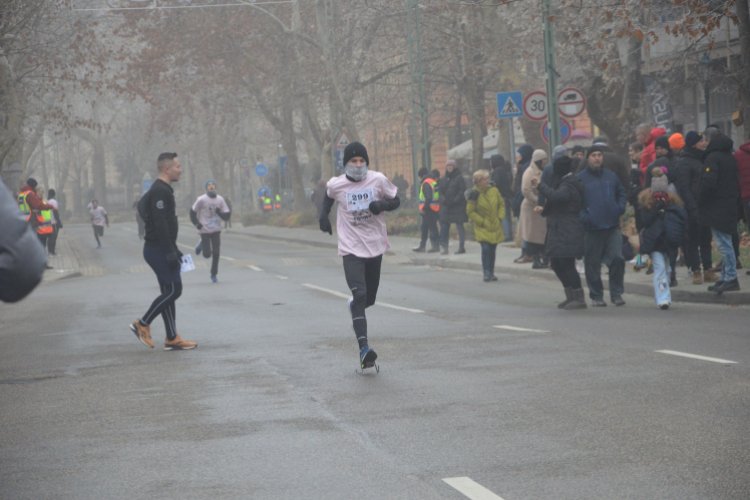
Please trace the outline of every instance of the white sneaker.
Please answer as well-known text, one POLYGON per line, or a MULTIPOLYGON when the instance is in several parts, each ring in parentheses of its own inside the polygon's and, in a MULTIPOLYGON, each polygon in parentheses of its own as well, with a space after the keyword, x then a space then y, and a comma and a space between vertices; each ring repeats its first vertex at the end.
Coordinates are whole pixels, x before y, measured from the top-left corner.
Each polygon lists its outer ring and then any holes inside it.
POLYGON ((664 302, 658 305, 661 310, 666 310, 670 307, 670 303, 668 302, 664 302))

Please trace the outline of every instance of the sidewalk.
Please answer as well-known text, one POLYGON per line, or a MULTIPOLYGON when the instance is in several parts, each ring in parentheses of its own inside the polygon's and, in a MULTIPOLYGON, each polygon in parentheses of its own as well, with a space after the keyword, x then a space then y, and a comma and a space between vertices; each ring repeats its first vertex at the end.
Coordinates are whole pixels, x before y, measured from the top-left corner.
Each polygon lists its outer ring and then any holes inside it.
MULTIPOLYGON (((466 254, 458 255, 454 254, 458 246, 458 241, 450 241, 450 255, 415 253, 411 249, 419 244, 416 238, 389 236, 391 248, 386 254, 388 261, 393 263, 430 266, 481 271, 481 260, 479 243, 466 241, 466 254)), ((673 301, 737 305, 750 304, 750 276, 746 275, 744 270, 738 271, 741 291, 718 295, 707 291, 708 284, 694 285, 686 267, 678 267, 677 272, 678 286, 671 289, 673 301)), ((297 242, 317 247, 337 249, 336 235, 331 236, 314 228, 298 228, 292 229, 264 226, 256 226, 244 227, 237 225, 233 228, 224 231, 229 234, 241 234, 267 240, 297 242)), ((551 270, 531 270, 531 264, 516 264, 512 261, 520 255, 520 250, 507 243, 498 245, 496 256, 496 272, 557 282, 557 278, 551 270)), ((629 263, 626 267, 625 282, 626 294, 636 294, 653 297, 653 286, 652 275, 646 275, 645 270, 638 273, 634 273, 629 263)), ((609 301, 608 287, 606 266, 603 266, 602 276, 605 287, 605 300, 609 301)))

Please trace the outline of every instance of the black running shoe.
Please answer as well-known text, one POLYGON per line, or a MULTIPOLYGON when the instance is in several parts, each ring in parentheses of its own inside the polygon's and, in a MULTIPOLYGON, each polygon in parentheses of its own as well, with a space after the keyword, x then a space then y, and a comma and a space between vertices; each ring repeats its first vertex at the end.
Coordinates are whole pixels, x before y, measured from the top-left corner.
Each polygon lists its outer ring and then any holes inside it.
POLYGON ((377 358, 377 355, 374 350, 365 345, 361 350, 360 353, 361 368, 365 369, 373 367, 377 358))

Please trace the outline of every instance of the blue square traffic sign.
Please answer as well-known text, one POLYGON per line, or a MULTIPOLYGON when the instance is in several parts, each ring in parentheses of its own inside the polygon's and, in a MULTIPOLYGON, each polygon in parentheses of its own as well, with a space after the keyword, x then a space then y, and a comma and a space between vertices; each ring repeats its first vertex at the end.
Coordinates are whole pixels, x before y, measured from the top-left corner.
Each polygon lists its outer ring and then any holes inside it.
POLYGON ((521 91, 516 91, 512 92, 497 93, 498 117, 501 118, 507 118, 523 116, 523 105, 522 103, 523 99, 521 91))

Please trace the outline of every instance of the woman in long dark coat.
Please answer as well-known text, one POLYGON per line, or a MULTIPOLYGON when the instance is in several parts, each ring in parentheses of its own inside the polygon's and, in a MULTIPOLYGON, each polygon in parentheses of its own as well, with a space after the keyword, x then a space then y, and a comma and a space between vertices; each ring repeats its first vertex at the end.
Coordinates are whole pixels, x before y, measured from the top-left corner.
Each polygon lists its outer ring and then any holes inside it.
POLYGON ((563 285, 567 299, 557 306, 564 310, 587 308, 580 278, 575 266, 575 260, 582 257, 584 253, 584 228, 580 218, 580 213, 583 207, 584 188, 582 182, 572 174, 572 159, 566 156, 556 158, 553 164, 552 186, 533 180, 535 186, 546 198, 542 216, 546 217, 547 230, 546 243, 546 253, 550 258, 552 268, 563 285))
POLYGON ((459 247, 455 254, 461 254, 465 253, 465 234, 464 223, 468 221, 466 210, 467 201, 464 195, 466 188, 465 181, 460 171, 456 166, 455 161, 449 160, 446 165, 446 175, 440 179, 439 190, 440 207, 439 216, 441 227, 440 235, 441 239, 442 254, 448 254, 449 236, 450 223, 456 224, 459 237, 459 247))

